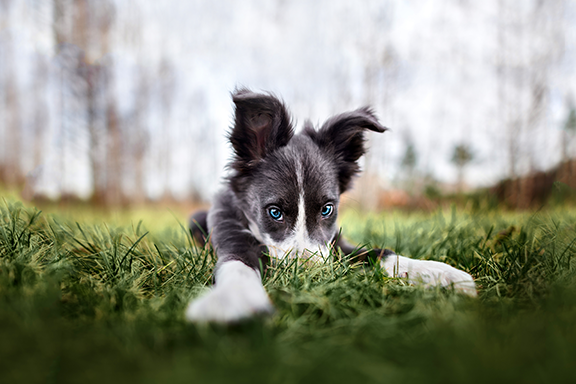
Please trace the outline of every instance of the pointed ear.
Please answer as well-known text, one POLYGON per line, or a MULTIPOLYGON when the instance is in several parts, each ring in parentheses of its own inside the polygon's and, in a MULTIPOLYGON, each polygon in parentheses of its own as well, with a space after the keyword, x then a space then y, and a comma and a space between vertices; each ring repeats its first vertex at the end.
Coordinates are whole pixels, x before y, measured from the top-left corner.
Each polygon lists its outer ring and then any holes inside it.
POLYGON ((334 158, 338 168, 338 174, 340 193, 342 193, 349 189, 352 177, 359 172, 359 167, 357 161, 366 151, 364 144, 365 140, 364 134, 365 130, 370 130, 376 132, 383 132, 388 129, 379 123, 373 111, 369 107, 364 107, 351 112, 344 113, 333 117, 326 121, 324 125, 317 131, 313 130, 310 126, 305 127, 305 133, 309 135, 316 143, 320 148, 328 152, 334 158))
POLYGON ((246 89, 239 89, 234 92, 232 96, 235 107, 235 122, 229 138, 235 153, 235 159, 231 166, 238 171, 246 170, 273 151, 288 144, 294 133, 289 114, 281 101, 271 95, 254 93, 246 89))

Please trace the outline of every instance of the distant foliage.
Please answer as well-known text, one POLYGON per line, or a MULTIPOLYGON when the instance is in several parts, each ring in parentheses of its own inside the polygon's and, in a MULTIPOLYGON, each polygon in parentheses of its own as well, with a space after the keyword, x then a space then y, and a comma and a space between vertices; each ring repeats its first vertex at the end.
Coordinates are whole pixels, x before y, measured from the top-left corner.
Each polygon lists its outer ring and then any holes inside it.
POLYGON ((457 179, 459 191, 461 191, 463 186, 464 180, 464 171, 465 167, 471 163, 474 158, 474 154, 470 146, 462 143, 455 146, 452 154, 451 161, 457 168, 458 176, 457 174, 457 179))
POLYGON ((565 122, 564 125, 564 129, 570 132, 575 133, 576 133, 576 108, 572 107, 569 112, 565 122))
POLYGON ((453 153, 451 158, 451 162, 460 168, 464 167, 470 163, 474 158, 473 152, 470 147, 466 144, 459 144, 454 147, 453 153))
POLYGON ((407 144, 404 155, 401 162, 401 166, 411 171, 413 171, 416 166, 417 162, 417 158, 416 151, 414 147, 414 144, 410 142, 410 143, 407 144))

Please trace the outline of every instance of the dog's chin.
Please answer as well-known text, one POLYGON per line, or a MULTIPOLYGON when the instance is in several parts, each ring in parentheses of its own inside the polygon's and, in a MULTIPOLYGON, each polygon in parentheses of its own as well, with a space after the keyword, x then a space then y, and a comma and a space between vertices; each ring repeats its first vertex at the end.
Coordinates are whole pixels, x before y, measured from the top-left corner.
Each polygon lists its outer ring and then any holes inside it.
POLYGON ((325 245, 299 248, 290 245, 280 244, 271 244, 267 246, 268 250, 268 254, 272 261, 281 261, 287 259, 299 259, 303 261, 307 264, 322 264, 331 254, 329 247, 325 245))

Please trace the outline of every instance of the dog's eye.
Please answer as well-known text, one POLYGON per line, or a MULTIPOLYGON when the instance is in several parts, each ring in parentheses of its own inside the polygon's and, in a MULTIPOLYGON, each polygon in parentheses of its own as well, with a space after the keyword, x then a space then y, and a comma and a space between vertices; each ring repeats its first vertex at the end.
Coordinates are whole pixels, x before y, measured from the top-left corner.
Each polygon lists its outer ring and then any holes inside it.
POLYGON ((330 216, 333 213, 334 207, 332 204, 327 204, 322 208, 321 213, 322 217, 326 218, 330 216))
POLYGON ((279 208, 275 207, 272 207, 268 208, 268 213, 272 219, 273 219, 276 221, 281 221, 283 218, 283 214, 281 210, 279 208))

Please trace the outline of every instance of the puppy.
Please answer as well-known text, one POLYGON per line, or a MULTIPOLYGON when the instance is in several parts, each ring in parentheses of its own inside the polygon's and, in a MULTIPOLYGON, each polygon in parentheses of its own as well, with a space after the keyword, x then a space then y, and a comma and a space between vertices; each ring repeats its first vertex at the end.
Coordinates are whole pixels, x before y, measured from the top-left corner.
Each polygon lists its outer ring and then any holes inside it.
POLYGON ((261 282, 260 270, 269 258, 301 257, 313 260, 329 255, 331 249, 336 248, 351 256, 353 261, 365 262, 369 260, 379 262, 388 275, 407 277, 410 282, 430 285, 453 286, 456 290, 472 296, 477 295, 472 276, 446 264, 434 261, 414 260, 400 256, 389 250, 368 250, 355 248, 344 241, 339 235, 337 220, 340 195, 350 188, 352 179, 359 171, 358 159, 364 154, 365 130, 382 133, 387 129, 379 123, 371 108, 362 108, 332 117, 317 130, 307 121, 299 134, 295 135, 290 115, 282 102, 273 96, 240 89, 232 94, 235 107, 235 122, 228 137, 235 153, 230 165, 231 173, 225 187, 216 197, 210 211, 196 213, 191 220, 191 231, 202 245, 207 233, 218 257, 214 275, 215 285, 203 296, 192 301, 188 307, 185 316, 190 321, 233 322, 259 314, 273 312, 273 306, 261 282))

